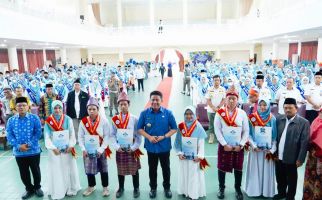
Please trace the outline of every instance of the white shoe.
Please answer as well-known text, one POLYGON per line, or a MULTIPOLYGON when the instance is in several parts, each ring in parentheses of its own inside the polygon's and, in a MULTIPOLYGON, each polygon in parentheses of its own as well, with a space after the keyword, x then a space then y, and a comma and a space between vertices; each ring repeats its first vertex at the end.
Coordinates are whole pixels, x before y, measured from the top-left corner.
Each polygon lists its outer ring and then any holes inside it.
POLYGON ((209 134, 209 139, 208 143, 211 144, 215 143, 214 142, 214 134, 210 133, 212 134, 209 134))
POLYGON ((103 196, 104 197, 108 197, 110 194, 108 187, 103 187, 102 197, 103 196))
POLYGON ((88 196, 92 194, 96 189, 95 187, 89 187, 83 192, 83 196, 88 196))

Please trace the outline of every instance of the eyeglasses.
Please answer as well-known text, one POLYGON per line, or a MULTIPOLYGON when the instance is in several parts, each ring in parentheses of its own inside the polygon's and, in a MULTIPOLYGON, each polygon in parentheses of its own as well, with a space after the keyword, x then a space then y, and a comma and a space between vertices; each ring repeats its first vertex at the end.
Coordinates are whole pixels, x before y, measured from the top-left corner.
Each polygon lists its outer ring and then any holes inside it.
POLYGON ((25 104, 17 104, 16 106, 20 108, 21 107, 27 107, 29 105, 25 104))

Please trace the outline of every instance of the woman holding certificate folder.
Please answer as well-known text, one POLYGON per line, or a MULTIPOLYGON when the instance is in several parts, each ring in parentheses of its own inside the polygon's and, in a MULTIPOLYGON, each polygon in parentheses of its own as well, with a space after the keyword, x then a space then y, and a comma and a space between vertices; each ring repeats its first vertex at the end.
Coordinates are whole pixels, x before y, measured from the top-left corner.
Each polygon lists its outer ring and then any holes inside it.
POLYGON ((207 136, 206 132, 196 118, 193 107, 186 107, 184 114, 184 121, 178 125, 179 129, 176 136, 174 147, 180 160, 179 161, 178 187, 178 194, 183 195, 191 199, 198 199, 206 196, 205 180, 204 173, 199 161, 204 160, 204 141, 207 136))
POLYGON ((95 190, 96 183, 95 176, 99 172, 101 176, 101 180, 103 188, 102 196, 105 197, 110 195, 108 187, 109 183, 108 178, 107 157, 110 157, 111 152, 108 146, 108 139, 110 136, 111 128, 106 118, 99 116, 99 105, 98 100, 91 96, 87 104, 87 111, 89 116, 83 118, 80 123, 78 136, 79 138, 79 145, 83 153, 84 164, 85 172, 87 176, 88 182, 88 187, 83 193, 84 196, 88 196, 92 194, 95 190))
POLYGON ((139 155, 143 155, 139 148, 141 144, 142 137, 137 131, 137 124, 138 120, 137 117, 129 113, 129 105, 130 101, 126 93, 122 92, 119 96, 117 102, 121 111, 119 115, 112 116, 113 129, 112 133, 113 137, 111 146, 116 150, 116 159, 118 174, 119 188, 116 194, 116 198, 122 197, 124 190, 125 175, 132 175, 133 185, 134 189, 133 194, 134 199, 140 197, 139 184, 139 171, 138 171, 141 167, 139 155))
POLYGON ((259 99, 258 104, 257 111, 249 115, 250 127, 250 134, 249 141, 252 148, 248 155, 248 160, 246 176, 245 193, 250 197, 257 197, 262 196, 272 198, 276 193, 275 186, 275 162, 273 154, 275 153, 276 149, 276 135, 277 137, 276 119, 271 113, 270 104, 269 100, 259 99))
POLYGON ((48 164, 49 172, 48 189, 48 193, 52 199, 61 199, 65 197, 65 195, 70 196, 75 196, 80 189, 81 189, 80 184, 77 165, 75 157, 75 151, 74 147, 76 142, 75 134, 72 119, 66 115, 63 114, 63 106, 62 101, 56 100, 52 102, 52 107, 53 113, 47 119, 44 127, 45 145, 48 150, 48 164))

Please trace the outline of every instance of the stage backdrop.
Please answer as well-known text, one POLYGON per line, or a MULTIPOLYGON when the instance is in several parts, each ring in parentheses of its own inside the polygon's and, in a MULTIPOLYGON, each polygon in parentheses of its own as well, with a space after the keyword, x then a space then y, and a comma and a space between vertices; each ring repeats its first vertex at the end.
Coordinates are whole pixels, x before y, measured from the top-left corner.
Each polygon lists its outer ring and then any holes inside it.
POLYGON ((197 52, 190 52, 190 59, 193 64, 200 63, 204 64, 208 61, 212 61, 215 56, 215 52, 213 51, 199 51, 197 52))

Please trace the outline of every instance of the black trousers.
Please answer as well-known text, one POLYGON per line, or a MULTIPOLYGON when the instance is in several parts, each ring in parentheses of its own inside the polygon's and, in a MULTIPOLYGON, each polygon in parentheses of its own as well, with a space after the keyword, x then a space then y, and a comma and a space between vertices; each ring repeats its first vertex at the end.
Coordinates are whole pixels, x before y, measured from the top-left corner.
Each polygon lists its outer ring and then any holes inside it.
POLYGON ((143 82, 144 79, 137 79, 138 83, 138 90, 139 92, 141 88, 143 92, 144 91, 144 87, 143 82))
POLYGON ((297 172, 297 168, 296 164, 286 164, 284 163, 280 160, 279 159, 276 163, 275 167, 276 171, 276 176, 278 193, 281 194, 285 195, 286 193, 286 199, 289 200, 294 200, 296 192, 297 184, 297 180, 298 176, 297 172))
POLYGON ((312 123, 318 115, 318 111, 312 110, 306 110, 306 115, 305 113, 306 118, 310 123, 311 125, 312 123))
MULTIPOLYGON (((241 184, 242 180, 242 171, 234 170, 235 184, 235 186, 234 184, 236 190, 240 191, 241 184)), ((226 172, 224 172, 220 170, 218 170, 219 187, 219 188, 224 189, 225 187, 225 178, 226 172)))
POLYGON ((148 162, 149 168, 150 188, 152 189, 156 189, 157 187, 157 176, 158 162, 160 161, 161 166, 163 175, 163 185, 164 189, 170 189, 170 174, 171 176, 170 167, 170 161, 169 156, 170 158, 170 152, 156 153, 149 153, 148 151, 148 162))
MULTIPOLYGON (((109 183, 109 179, 108 174, 107 172, 103 173, 100 173, 101 177, 101 182, 103 187, 108 187, 109 183)), ((88 182, 88 186, 91 187, 92 187, 96 186, 96 182, 95 175, 87 175, 88 182)))
MULTIPOLYGON (((132 175, 132 180, 134 189, 135 188, 139 188, 139 172, 137 171, 135 175, 132 175)), ((123 188, 124 189, 125 176, 123 175, 118 175, 119 187, 119 188, 123 188)))
POLYGON ((41 188, 40 181, 41 183, 41 173, 39 165, 40 163, 40 154, 37 155, 25 157, 16 157, 16 161, 18 165, 19 170, 21 179, 24 185, 25 185, 26 191, 30 191, 31 192, 33 191, 41 188), (34 184, 31 183, 31 181, 30 170, 33 176, 34 184))

